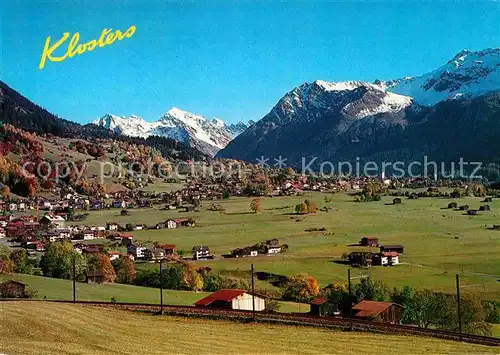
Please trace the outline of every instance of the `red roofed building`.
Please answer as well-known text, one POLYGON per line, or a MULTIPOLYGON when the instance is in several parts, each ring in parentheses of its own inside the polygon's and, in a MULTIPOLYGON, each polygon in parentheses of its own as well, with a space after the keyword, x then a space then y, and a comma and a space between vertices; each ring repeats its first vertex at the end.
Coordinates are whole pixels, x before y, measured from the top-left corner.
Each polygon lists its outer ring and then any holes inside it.
POLYGON ((222 289, 211 294, 195 302, 195 306, 199 307, 231 309, 236 310, 246 310, 250 311, 253 310, 253 300, 255 303, 255 311, 261 311, 265 310, 265 299, 254 294, 254 295, 244 290, 234 289, 222 289))
POLYGON ((364 319, 371 320, 380 321, 388 323, 399 324, 402 317, 403 308, 399 305, 391 302, 383 302, 377 301, 363 300, 352 308, 354 317, 364 319))

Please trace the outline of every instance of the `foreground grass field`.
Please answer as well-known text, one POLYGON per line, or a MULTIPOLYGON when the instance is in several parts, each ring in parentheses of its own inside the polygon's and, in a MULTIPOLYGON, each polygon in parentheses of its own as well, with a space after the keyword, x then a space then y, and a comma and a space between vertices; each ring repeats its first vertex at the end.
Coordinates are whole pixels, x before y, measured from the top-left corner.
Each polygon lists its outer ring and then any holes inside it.
POLYGON ((427 338, 342 332, 315 328, 236 323, 225 321, 199 320, 171 317, 163 317, 116 310, 95 308, 88 306, 26 302, 0 302, 0 313, 2 314, 0 352, 11 355, 74 354, 196 354, 200 353, 213 354, 290 354, 294 353, 307 354, 374 354, 382 346, 396 354, 477 354, 498 353, 495 348, 427 338))
POLYGON ((488 299, 500 299, 500 232, 487 229, 494 224, 500 224, 500 200, 496 199, 491 204, 492 212, 480 212, 479 216, 469 217, 461 211, 445 209, 449 202, 456 201, 459 205, 468 204, 471 209, 479 209, 482 198, 464 198, 455 200, 440 198, 423 198, 412 200, 404 198, 402 205, 386 205, 393 200, 388 196, 379 202, 355 203, 352 197, 344 194, 329 195, 334 199, 328 203, 324 202, 325 193, 308 193, 301 197, 285 197, 263 198, 263 211, 256 214, 249 212, 250 198, 234 198, 215 202, 225 209, 224 213, 209 211, 210 201, 205 201, 199 212, 183 213, 176 211, 163 211, 156 209, 132 210, 130 216, 119 216, 119 210, 91 212, 89 220, 81 223, 102 224, 113 219, 123 224, 138 222, 153 225, 168 218, 193 217, 197 220, 197 227, 159 230, 149 230, 133 232, 136 239, 149 245, 156 241, 163 243, 171 243, 188 253, 194 245, 207 244, 215 255, 224 254, 235 248, 253 244, 271 238, 276 238, 290 246, 288 253, 273 257, 263 256, 241 259, 219 259, 198 263, 210 267, 217 271, 247 271, 253 262, 257 271, 267 271, 289 276, 301 272, 306 272, 316 277, 322 286, 335 281, 346 281, 348 266, 337 263, 342 254, 357 249, 347 245, 356 243, 364 236, 377 236, 382 244, 404 244, 405 252, 400 259, 403 264, 393 267, 373 267, 369 269, 354 269, 352 273, 354 278, 370 275, 392 286, 412 285, 417 287, 449 292, 455 292, 455 273, 461 273, 462 292, 476 292, 488 299), (328 206, 332 209, 327 213, 319 211, 315 215, 300 216, 293 214, 294 206, 306 198, 315 200, 319 207, 328 206), (305 229, 326 227, 327 232, 306 232, 305 229))

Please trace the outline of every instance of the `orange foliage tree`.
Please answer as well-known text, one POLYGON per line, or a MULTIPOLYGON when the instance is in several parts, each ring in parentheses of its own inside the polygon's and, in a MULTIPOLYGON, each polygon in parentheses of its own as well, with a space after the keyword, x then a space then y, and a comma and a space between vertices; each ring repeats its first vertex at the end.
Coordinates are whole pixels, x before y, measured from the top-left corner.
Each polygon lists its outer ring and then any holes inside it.
POLYGON ((316 279, 309 275, 300 273, 296 275, 289 278, 286 288, 284 292, 284 297, 291 300, 295 300, 301 302, 307 302, 311 300, 317 296, 320 292, 319 285, 316 279))

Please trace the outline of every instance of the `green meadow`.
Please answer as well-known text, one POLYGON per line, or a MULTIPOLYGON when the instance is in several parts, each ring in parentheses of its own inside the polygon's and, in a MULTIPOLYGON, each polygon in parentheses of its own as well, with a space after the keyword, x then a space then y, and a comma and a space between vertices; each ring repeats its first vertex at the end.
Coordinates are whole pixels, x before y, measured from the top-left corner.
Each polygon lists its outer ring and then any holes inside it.
MULTIPOLYGON (((128 223, 142 223, 152 225, 169 218, 194 217, 197 226, 173 229, 132 231, 136 241, 149 245, 155 242, 172 243, 189 255, 192 246, 201 244, 209 246, 215 260, 196 262, 201 266, 208 266, 214 270, 229 273, 239 273, 248 271, 253 263, 256 271, 266 271, 289 276, 302 272, 315 276, 323 287, 333 281, 346 281, 348 266, 338 262, 343 254, 356 250, 371 250, 349 245, 357 243, 364 236, 378 236, 380 244, 404 244, 405 252, 400 257, 400 265, 389 267, 353 268, 351 274, 354 280, 371 275, 375 279, 383 281, 391 287, 407 285, 447 292, 455 292, 455 273, 461 274, 461 292, 475 292, 488 299, 500 299, 500 231, 487 229, 494 224, 500 224, 500 200, 494 200, 490 205, 493 210, 471 217, 462 212, 446 208, 449 202, 456 201, 459 205, 468 204, 471 209, 478 209, 481 204, 482 198, 463 198, 455 200, 442 198, 423 198, 411 200, 404 197, 401 205, 390 205, 393 197, 385 196, 380 202, 356 203, 351 196, 344 194, 331 195, 332 202, 324 202, 325 193, 306 193, 300 197, 284 197, 262 198, 263 211, 259 213, 249 212, 250 198, 234 198, 213 202, 222 206, 224 213, 207 210, 213 201, 203 201, 199 212, 164 211, 157 209, 144 209, 130 210, 131 216, 120 216, 118 209, 91 212, 88 220, 80 223, 104 225, 108 221, 117 221, 124 225, 128 223), (226 259, 219 257, 235 248, 254 244, 274 237, 289 246, 288 252, 275 256, 264 255, 250 258, 226 259), (295 215, 293 206, 307 198, 315 201, 319 208, 329 206, 329 212, 320 211, 309 215, 295 215), (326 232, 307 232, 306 229, 325 227, 326 232)), ((158 267, 150 264, 137 264, 137 267, 158 267)))

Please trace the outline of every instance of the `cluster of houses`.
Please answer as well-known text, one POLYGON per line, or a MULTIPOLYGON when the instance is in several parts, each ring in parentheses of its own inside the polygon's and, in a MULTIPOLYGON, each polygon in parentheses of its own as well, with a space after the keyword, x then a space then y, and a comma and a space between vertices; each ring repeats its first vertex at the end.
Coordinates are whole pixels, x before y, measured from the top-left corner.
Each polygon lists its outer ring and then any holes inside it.
POLYGON ((288 245, 284 244, 280 244, 279 240, 275 238, 259 243, 252 246, 245 247, 232 250, 231 254, 224 256, 227 257, 233 257, 233 258, 258 256, 260 254, 273 255, 284 252, 288 249, 288 245))
POLYGON ((404 253, 404 245, 379 245, 379 240, 375 237, 363 237, 360 241, 358 245, 368 247, 378 247, 380 252, 362 251, 355 251, 348 254, 347 259, 350 265, 360 267, 368 267, 373 265, 386 266, 398 265, 400 263, 399 256, 404 253))

